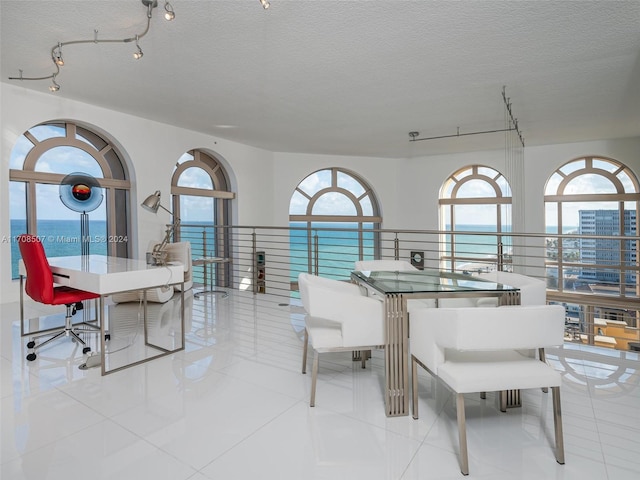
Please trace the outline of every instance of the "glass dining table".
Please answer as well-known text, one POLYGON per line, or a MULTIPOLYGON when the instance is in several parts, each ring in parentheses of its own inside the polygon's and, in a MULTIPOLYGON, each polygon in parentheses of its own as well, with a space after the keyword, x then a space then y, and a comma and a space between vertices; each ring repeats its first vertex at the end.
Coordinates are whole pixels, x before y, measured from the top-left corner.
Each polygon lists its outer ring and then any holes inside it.
POLYGON ((436 308, 441 298, 476 298, 497 297, 499 305, 520 305, 520 293, 518 288, 498 283, 475 276, 433 269, 410 271, 355 271, 351 273, 351 281, 363 287, 372 295, 382 297, 385 305, 385 407, 387 417, 409 415, 409 326, 408 301, 414 299, 434 299, 436 308))

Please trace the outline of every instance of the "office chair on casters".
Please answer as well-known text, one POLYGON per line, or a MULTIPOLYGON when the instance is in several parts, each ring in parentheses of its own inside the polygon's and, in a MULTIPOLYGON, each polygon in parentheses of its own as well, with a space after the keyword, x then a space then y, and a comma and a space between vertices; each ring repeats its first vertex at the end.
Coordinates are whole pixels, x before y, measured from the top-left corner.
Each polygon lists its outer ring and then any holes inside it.
POLYGON ((42 244, 36 236, 27 234, 18 235, 18 243, 26 271, 26 278, 25 291, 31 298, 37 302, 49 305, 66 305, 65 326, 57 329, 50 330, 45 333, 34 335, 27 345, 28 349, 34 350, 25 357, 29 361, 36 360, 36 350, 61 337, 69 337, 83 346, 83 353, 89 353, 91 349, 77 333, 85 332, 100 333, 100 328, 86 324, 86 329, 72 324, 72 317, 78 309, 82 308, 82 301, 98 298, 100 295, 94 293, 63 286, 54 287, 53 275, 42 244), (43 342, 36 344, 35 339, 48 335, 53 335, 43 342))

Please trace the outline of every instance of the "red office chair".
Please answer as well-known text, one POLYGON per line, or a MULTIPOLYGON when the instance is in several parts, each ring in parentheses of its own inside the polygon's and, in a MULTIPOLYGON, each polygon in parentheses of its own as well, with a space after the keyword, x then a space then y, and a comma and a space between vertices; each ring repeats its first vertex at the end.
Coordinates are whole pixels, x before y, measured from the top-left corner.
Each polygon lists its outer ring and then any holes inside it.
POLYGON ((27 342, 27 348, 35 350, 27 356, 26 360, 32 361, 36 359, 35 349, 40 348, 58 338, 63 336, 68 337, 84 346, 83 353, 87 353, 92 350, 76 332, 84 332, 99 333, 100 329, 96 326, 84 324, 86 329, 72 324, 72 317, 78 309, 83 309, 82 301, 97 298, 101 295, 64 286, 54 287, 53 275, 42 244, 36 236, 22 233, 17 239, 26 271, 26 280, 25 291, 35 301, 50 305, 66 305, 65 326, 57 329, 50 330, 45 333, 33 336, 31 341, 27 342), (52 335, 49 339, 36 345, 35 339, 47 335, 52 335))

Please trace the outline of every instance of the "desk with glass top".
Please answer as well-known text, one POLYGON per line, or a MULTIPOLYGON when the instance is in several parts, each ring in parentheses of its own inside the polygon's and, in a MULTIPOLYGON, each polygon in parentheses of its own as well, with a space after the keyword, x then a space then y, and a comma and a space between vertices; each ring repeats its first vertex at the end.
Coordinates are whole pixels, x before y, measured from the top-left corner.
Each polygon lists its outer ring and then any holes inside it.
POLYGON ((437 304, 439 298, 459 298, 498 297, 500 305, 517 305, 521 302, 519 289, 470 275, 434 270, 425 270, 411 271, 355 271, 351 273, 351 280, 364 287, 370 292, 382 296, 385 304, 385 407, 387 416, 403 416, 409 414, 409 363, 408 359, 409 349, 409 330, 407 302, 410 299, 435 299, 437 304))

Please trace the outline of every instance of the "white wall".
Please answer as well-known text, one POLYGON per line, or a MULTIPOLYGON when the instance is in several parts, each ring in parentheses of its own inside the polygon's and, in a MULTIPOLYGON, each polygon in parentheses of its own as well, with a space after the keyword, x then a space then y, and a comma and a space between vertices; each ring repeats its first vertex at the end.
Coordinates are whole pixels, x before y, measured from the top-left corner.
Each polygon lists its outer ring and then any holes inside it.
POLYGON ((277 225, 288 225, 288 214, 291 197, 297 185, 307 176, 315 171, 338 166, 354 172, 372 187, 381 207, 384 216, 389 218, 390 223, 396 216, 395 207, 398 203, 398 183, 396 179, 397 171, 397 160, 378 158, 305 154, 301 153, 275 153, 274 158, 274 200, 273 205, 277 225))
MULTIPOLYGON (((288 209, 291 196, 297 184, 310 173, 320 169, 338 166, 354 171, 372 187, 381 205, 385 228, 438 229, 437 199, 442 182, 455 170, 470 164, 484 164, 505 173, 505 158, 503 150, 432 156, 411 159, 396 159, 281 153, 273 153, 221 139, 78 102, 68 101, 54 95, 31 91, 18 86, 1 83, 0 88, 0 157, 0 235, 10 236, 8 185, 9 156, 16 139, 34 124, 57 119, 67 119, 91 125, 106 133, 121 146, 134 174, 133 196, 136 204, 159 187, 168 200, 171 174, 176 161, 186 150, 202 148, 216 153, 228 170, 237 199, 234 203, 233 223, 237 225, 288 226, 288 209)), ((615 159, 625 163, 640 177, 640 138, 631 138, 525 148, 525 179, 526 187, 525 212, 527 232, 544 232, 544 216, 542 196, 546 180, 558 166, 577 157, 594 154, 615 159)), ((134 213, 135 239, 143 249, 151 238, 161 237, 166 217, 149 215, 138 207, 134 213)), ((10 244, 0 243, 0 303, 17 300, 18 285, 10 280, 10 244)))
MULTIPOLYGON (((46 121, 64 119, 92 126, 108 136, 120 146, 133 174, 132 201, 137 207, 133 213, 133 224, 139 227, 133 233, 134 245, 141 254, 151 239, 163 237, 163 225, 169 220, 161 213, 155 216, 141 209, 138 204, 149 194, 160 188, 168 207, 171 175, 176 162, 183 153, 194 148, 203 148, 215 153, 221 158, 232 178, 232 185, 238 195, 233 207, 233 223, 238 224, 270 224, 274 222, 272 206, 269 201, 255 202, 256 198, 271 199, 273 184, 270 180, 273 172, 273 153, 256 148, 83 103, 66 100, 51 94, 32 91, 19 86, 2 83, 0 87, 0 160, 0 237, 10 238, 9 199, 9 157, 14 144, 20 135, 33 126, 46 121)), ((10 243, 0 242, 0 303, 17 300, 18 296, 18 284, 10 279, 10 243)))
MULTIPOLYGON (((286 225, 289 202, 294 189, 299 182, 310 173, 323 168, 339 166, 352 170, 370 184, 376 194, 382 208, 383 228, 426 229, 438 229, 438 199, 440 186, 453 172, 462 167, 473 164, 486 165, 506 174, 504 150, 437 155, 408 159, 396 159, 332 156, 282 153, 274 154, 274 219, 278 225, 286 225)), ((561 165, 575 158, 590 155, 596 155, 612 158, 628 165, 640 178, 640 137, 532 147, 526 147, 524 153, 526 197, 524 203, 526 233, 544 231, 543 193, 547 179, 561 165)))
POLYGON ((525 205, 525 213, 527 232, 544 231, 544 211, 542 199, 546 182, 550 175, 560 166, 570 160, 585 156, 594 155, 613 159, 621 162, 630 168, 636 176, 640 179, 640 137, 635 138, 602 140, 595 141, 534 147, 525 149, 525 174, 527 201, 525 205))

